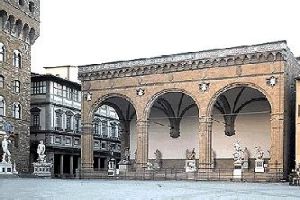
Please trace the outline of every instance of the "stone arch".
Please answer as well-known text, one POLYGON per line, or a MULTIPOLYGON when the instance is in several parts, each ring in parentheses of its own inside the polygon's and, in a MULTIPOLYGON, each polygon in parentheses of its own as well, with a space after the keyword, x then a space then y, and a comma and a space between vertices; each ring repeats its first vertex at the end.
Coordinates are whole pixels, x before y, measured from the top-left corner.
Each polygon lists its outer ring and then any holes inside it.
POLYGON ((172 88, 170 89, 165 89, 158 92, 153 95, 147 103, 143 112, 143 119, 148 119, 150 115, 151 109, 151 108, 159 96, 163 95, 167 93, 173 93, 177 92, 179 93, 183 93, 187 95, 192 98, 197 106, 197 107, 200 113, 200 106, 199 102, 198 102, 196 97, 192 93, 187 91, 188 90, 177 88, 172 88))
MULTIPOLYGON (((136 106, 134 102, 133 102, 131 98, 126 95, 119 93, 110 93, 105 95, 104 95, 100 97, 94 102, 92 106, 90 106, 90 109, 88 113, 88 121, 91 122, 93 118, 93 116, 96 110, 102 105, 103 105, 103 102, 108 99, 114 97, 118 97, 124 99, 130 103, 136 111, 136 106)), ((117 108, 116 112, 119 114, 120 111, 117 108)))
POLYGON ((273 102, 271 97, 264 89, 253 83, 247 82, 236 82, 234 83, 228 84, 228 85, 222 88, 216 92, 215 93, 210 100, 206 110, 206 116, 210 116, 212 112, 213 108, 214 105, 217 99, 220 95, 228 90, 238 87, 242 86, 247 87, 258 90, 260 92, 266 97, 270 105, 270 109, 272 112, 273 108, 273 102))

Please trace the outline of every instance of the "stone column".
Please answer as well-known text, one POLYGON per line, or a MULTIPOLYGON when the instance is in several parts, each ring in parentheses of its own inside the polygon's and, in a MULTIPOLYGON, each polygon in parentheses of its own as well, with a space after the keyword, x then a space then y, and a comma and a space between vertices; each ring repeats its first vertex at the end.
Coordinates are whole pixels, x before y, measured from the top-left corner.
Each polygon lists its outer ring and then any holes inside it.
POLYGON ((78 162, 78 166, 77 164, 79 170, 80 168, 81 170, 81 157, 79 155, 77 162, 78 162))
POLYGON ((271 114, 271 132, 270 130, 271 138, 270 157, 269 168, 283 168, 283 156, 284 148, 283 144, 284 138, 284 117, 283 113, 278 113, 274 114, 271 114))
POLYGON ((64 156, 62 153, 60 156, 60 175, 62 176, 64 172, 63 173, 64 165, 64 156))
POLYGON ((204 169, 211 168, 213 165, 213 161, 211 160, 212 148, 212 117, 202 116, 199 118, 199 169, 204 169))
POLYGON ((139 169, 145 168, 148 161, 148 121, 140 121, 138 120, 136 124, 137 142, 137 146, 136 159, 136 167, 139 169))
POLYGON ((73 175, 73 155, 70 155, 70 175, 73 175))
POLYGON ((121 148, 121 160, 124 156, 125 152, 125 148, 128 147, 130 148, 130 121, 126 120, 122 121, 121 120, 120 132, 121 148))
POLYGON ((92 124, 89 124, 87 123, 83 125, 81 139, 81 168, 84 172, 84 170, 91 171, 93 170, 93 137, 92 128, 92 124))
POLYGON ((98 168, 100 171, 101 167, 100 169, 101 164, 101 160, 99 156, 98 158, 98 168))

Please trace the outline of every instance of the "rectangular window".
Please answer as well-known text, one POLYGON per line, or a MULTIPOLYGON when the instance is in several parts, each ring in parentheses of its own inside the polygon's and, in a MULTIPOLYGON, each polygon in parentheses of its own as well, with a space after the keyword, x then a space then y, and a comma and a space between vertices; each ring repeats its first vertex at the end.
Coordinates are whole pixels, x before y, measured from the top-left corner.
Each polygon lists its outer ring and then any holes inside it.
POLYGON ((32 82, 31 85, 31 94, 45 94, 46 92, 46 81, 41 81, 39 82, 32 82))
POLYGON ((54 83, 54 94, 60 96, 62 96, 62 85, 57 83, 54 83))
POLYGON ((77 101, 78 103, 78 90, 73 90, 73 101, 77 101))
POLYGON ((108 125, 107 121, 103 121, 101 125, 102 127, 102 135, 103 137, 107 137, 108 135, 108 125))
POLYGON ((13 82, 13 91, 16 93, 20 93, 20 81, 16 80, 13 82))

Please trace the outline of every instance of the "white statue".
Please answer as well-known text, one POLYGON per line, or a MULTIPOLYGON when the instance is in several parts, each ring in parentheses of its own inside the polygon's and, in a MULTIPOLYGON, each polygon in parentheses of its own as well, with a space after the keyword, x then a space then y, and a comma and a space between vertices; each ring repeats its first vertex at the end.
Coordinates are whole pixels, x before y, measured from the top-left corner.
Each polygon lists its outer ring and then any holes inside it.
POLYGON ((162 154, 157 148, 155 152, 154 151, 155 157, 155 159, 153 167, 156 169, 160 169, 161 168, 162 158, 162 154))
POLYGON ((2 148, 4 153, 3 154, 2 158, 2 162, 6 162, 6 154, 7 156, 7 162, 10 163, 11 163, 11 155, 8 149, 8 144, 11 143, 10 140, 6 140, 9 138, 7 137, 9 136, 5 135, 3 140, 2 143, 2 148))
POLYGON ((235 152, 233 154, 234 160, 237 164, 237 162, 242 163, 243 157, 244 152, 243 152, 239 143, 239 141, 235 142, 233 146, 234 146, 234 150, 235 152))
POLYGON ((250 154, 246 146, 243 151, 243 159, 244 161, 248 161, 249 160, 250 154))
POLYGON ((195 160, 196 152, 195 153, 195 149, 194 147, 190 153, 189 149, 186 149, 186 159, 191 160, 195 160))
POLYGON ((255 148, 256 152, 255 156, 257 160, 262 160, 263 158, 264 153, 261 148, 260 146, 256 146, 255 148))
POLYGON ((43 144, 43 140, 41 140, 39 145, 38 146, 37 150, 38 156, 38 161, 45 161, 45 156, 46 158, 45 151, 45 145, 43 144))

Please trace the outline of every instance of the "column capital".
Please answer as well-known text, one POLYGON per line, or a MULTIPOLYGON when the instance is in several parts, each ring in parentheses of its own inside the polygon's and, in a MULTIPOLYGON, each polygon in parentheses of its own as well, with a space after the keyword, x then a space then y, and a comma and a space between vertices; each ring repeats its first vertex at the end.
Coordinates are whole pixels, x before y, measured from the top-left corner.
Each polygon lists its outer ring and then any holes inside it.
POLYGON ((214 119, 210 116, 200 116, 199 119, 199 123, 212 123, 212 119, 214 119))

